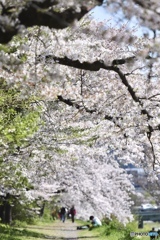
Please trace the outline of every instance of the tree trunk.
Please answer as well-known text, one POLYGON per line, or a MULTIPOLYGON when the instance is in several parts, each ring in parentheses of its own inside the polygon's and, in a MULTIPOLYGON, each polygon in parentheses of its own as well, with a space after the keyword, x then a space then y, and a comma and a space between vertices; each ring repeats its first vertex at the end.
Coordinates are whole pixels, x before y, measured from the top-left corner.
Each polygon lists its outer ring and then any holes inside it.
POLYGON ((0 204, 0 218, 3 223, 4 221, 4 214, 5 206, 4 208, 4 203, 3 201, 1 206, 0 204))
POLYGON ((10 202, 6 202, 5 205, 5 219, 4 220, 6 224, 11 224, 12 220, 12 208, 10 204, 8 203, 10 202))
POLYGON ((11 197, 11 196, 8 192, 4 198, 3 205, 4 209, 3 213, 4 211, 3 216, 4 214, 3 222, 6 224, 11 224, 12 220, 12 208, 10 203, 11 197))
POLYGON ((43 202, 43 204, 40 210, 40 215, 38 216, 42 217, 44 213, 45 206, 45 202, 43 202))

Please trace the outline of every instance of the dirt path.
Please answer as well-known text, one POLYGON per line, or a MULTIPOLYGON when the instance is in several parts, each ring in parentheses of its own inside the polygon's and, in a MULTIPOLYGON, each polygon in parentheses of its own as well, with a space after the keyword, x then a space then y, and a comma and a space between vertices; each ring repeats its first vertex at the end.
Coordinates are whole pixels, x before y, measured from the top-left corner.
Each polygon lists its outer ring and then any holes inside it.
POLYGON ((91 240, 98 240, 100 239, 96 236, 93 236, 93 235, 90 231, 86 230, 78 231, 77 228, 77 223, 73 223, 69 220, 68 220, 64 223, 58 220, 50 224, 42 226, 32 226, 27 229, 34 231, 35 232, 42 233, 45 235, 45 239, 66 240, 84 240, 82 239, 91 240))
POLYGON ((71 221, 66 221, 65 223, 58 221, 56 221, 53 225, 53 232, 55 237, 56 235, 56 239, 72 240, 76 240, 78 239, 77 232, 77 227, 76 223, 72 223, 71 221))

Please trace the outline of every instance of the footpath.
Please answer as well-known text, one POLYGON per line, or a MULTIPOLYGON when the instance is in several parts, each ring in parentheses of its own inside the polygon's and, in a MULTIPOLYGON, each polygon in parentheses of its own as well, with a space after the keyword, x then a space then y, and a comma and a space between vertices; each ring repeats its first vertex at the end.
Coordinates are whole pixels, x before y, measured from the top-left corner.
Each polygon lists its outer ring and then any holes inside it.
POLYGON ((62 222, 58 220, 53 223, 53 234, 56 238, 55 239, 73 240, 78 240, 77 226, 76 223, 72 223, 72 222, 68 220, 67 219, 65 223, 62 222))
MULTIPOLYGON (((45 236, 45 239, 64 240, 84 240, 82 239, 91 240, 99 240, 99 237, 94 235, 92 232, 93 231, 83 230, 77 230, 77 223, 72 223, 71 220, 66 220, 66 222, 64 223, 59 220, 57 220, 52 223, 52 224, 41 226, 34 226, 30 227, 30 230, 35 231, 33 232, 43 233, 45 236)), ((44 239, 44 238, 41 238, 41 240, 44 239)))

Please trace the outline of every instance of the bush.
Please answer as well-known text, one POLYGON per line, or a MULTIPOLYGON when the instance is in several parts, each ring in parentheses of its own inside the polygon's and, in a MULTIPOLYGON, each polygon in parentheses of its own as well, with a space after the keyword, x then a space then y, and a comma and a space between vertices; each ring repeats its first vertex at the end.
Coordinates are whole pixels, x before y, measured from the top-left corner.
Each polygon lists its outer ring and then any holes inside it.
POLYGON ((132 236, 131 238, 130 233, 131 232, 135 232, 136 226, 136 222, 134 221, 130 223, 129 223, 125 226, 121 223, 120 223, 116 217, 112 216, 112 219, 108 219, 108 218, 103 219, 103 224, 105 227, 104 234, 108 236, 114 233, 115 235, 117 232, 119 236, 118 240, 132 240, 136 239, 136 238, 132 236))
POLYGON ((11 226, 20 227, 20 228, 25 227, 27 226, 27 222, 18 220, 14 220, 14 222, 13 220, 11 226))

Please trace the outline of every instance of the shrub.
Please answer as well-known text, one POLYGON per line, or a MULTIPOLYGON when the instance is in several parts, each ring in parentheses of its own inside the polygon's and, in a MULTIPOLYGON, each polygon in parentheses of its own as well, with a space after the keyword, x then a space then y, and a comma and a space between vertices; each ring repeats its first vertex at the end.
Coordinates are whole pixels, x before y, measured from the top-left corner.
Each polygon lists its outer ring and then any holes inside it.
POLYGON ((131 232, 135 232, 136 226, 136 225, 135 221, 132 222, 127 224, 126 226, 119 222, 117 218, 114 216, 112 216, 112 219, 108 219, 108 218, 103 219, 103 224, 105 227, 104 234, 108 236, 112 234, 118 232, 120 236, 118 240, 132 240, 136 239, 136 238, 132 236, 131 238, 130 233, 131 232))

